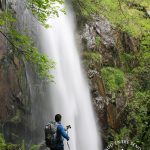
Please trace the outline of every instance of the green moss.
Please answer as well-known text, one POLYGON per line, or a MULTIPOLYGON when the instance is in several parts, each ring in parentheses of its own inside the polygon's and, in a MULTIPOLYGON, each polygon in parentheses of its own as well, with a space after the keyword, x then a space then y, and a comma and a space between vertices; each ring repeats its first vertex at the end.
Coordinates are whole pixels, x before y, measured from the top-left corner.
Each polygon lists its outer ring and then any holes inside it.
POLYGON ((94 2, 91 0, 83 0, 77 1, 79 0, 73 0, 73 2, 76 12, 78 16, 82 16, 87 18, 91 18, 89 16, 92 14, 101 15, 105 16, 109 21, 122 30, 129 33, 131 35, 135 37, 140 37, 148 31, 150 31, 150 19, 145 16, 146 11, 145 13, 143 10, 137 9, 139 8, 129 6, 129 2, 134 3, 141 6, 141 7, 145 7, 145 9, 150 10, 150 1, 148 0, 141 0, 143 1, 135 0, 136 1, 131 0, 127 1, 123 0, 108 0, 94 1, 94 2))
POLYGON ((16 115, 10 120, 13 122, 21 122, 22 118, 22 114, 21 110, 17 109, 16 111, 16 115))
POLYGON ((0 133, 0 150, 20 150, 18 149, 22 150, 24 150, 19 148, 20 146, 15 144, 7 143, 5 141, 3 134, 0 133))
POLYGON ((2 134, 0 134, 0 150, 5 150, 6 148, 6 144, 4 138, 2 134))
POLYGON ((100 53, 98 52, 89 52, 87 51, 83 53, 83 57, 88 60, 93 62, 94 63, 101 63, 102 61, 102 57, 100 53))
POLYGON ((38 150, 39 149, 41 145, 35 145, 31 146, 30 150, 38 150))
POLYGON ((132 54, 126 53, 122 53, 121 58, 121 60, 126 61, 131 61, 132 60, 134 56, 132 54))
POLYGON ((99 46, 101 42, 101 38, 98 36, 97 35, 95 39, 96 43, 96 46, 99 46))
POLYGON ((133 65, 132 67, 133 61, 134 61, 136 57, 135 54, 129 53, 121 53, 120 55, 120 59, 123 65, 123 70, 126 72, 130 73, 132 71, 133 65))
MULTIPOLYGON (((102 0, 100 3, 100 5, 102 9, 100 9, 100 12, 110 20, 113 24, 117 26, 122 30, 126 32, 127 32, 133 36, 138 37, 145 33, 149 30, 150 30, 150 19, 146 18, 144 12, 139 10, 134 7, 129 7, 129 1, 120 1, 120 4, 118 0, 102 0)), ((146 0, 142 0, 144 1, 138 1, 138 5, 139 4, 143 6, 143 3, 146 8, 150 6, 150 0, 149 2, 146 0)), ((134 3, 136 3, 135 1, 134 3)))
POLYGON ((102 62, 102 57, 100 53, 95 51, 96 52, 92 52, 86 51, 83 53, 83 57, 85 66, 90 67, 88 68, 93 68, 100 67, 102 62))
POLYGON ((96 1, 93 2, 92 0, 73 0, 72 3, 73 1, 73 6, 76 12, 77 16, 81 16, 84 17, 89 18, 91 14, 98 13, 99 9, 99 6, 100 2, 96 0, 96 1))
POLYGON ((150 66, 149 68, 150 64, 150 52, 146 52, 141 54, 141 58, 139 58, 139 66, 135 68, 134 68, 132 72, 135 77, 134 78, 135 88, 143 91, 146 91, 150 89, 150 66))
POLYGON ((119 69, 114 68, 110 67, 103 67, 105 68, 101 69, 101 73, 103 78, 105 82, 106 89, 109 91, 110 91, 114 92, 119 90, 124 87, 126 82, 125 78, 125 74, 119 69))
POLYGON ((25 150, 25 141, 24 140, 22 141, 21 150, 25 150))

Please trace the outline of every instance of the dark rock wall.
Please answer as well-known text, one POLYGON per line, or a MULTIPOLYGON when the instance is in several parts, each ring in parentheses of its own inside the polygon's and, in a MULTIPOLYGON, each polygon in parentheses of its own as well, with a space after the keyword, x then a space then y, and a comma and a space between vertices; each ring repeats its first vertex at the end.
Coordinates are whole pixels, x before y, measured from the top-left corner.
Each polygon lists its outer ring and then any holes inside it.
MULTIPOLYGON (((0 121, 3 126, 2 132, 7 133, 7 137, 11 137, 12 138, 8 138, 8 141, 14 141, 12 142, 19 140, 15 137, 12 137, 13 134, 17 134, 19 133, 18 129, 24 131, 27 125, 28 121, 28 116, 30 113, 30 95, 27 83, 25 68, 23 61, 19 60, 16 58, 14 58, 13 62, 9 60, 7 51, 7 46, 6 41, 2 35, 0 35, 0 85, 0 121), (11 130, 11 129, 15 131, 15 133, 13 132, 9 132, 6 130, 11 130), (16 129, 11 128, 12 126, 16 129), (19 126, 20 128, 17 127, 19 126)), ((22 134, 23 137, 26 134, 22 134)))
MULTIPOLYGON (((4 36, 0 32, 0 130, 4 135, 6 141, 8 142, 17 143, 21 143, 23 139, 29 139, 26 137, 30 136, 30 127, 29 127, 31 108, 30 94, 29 87, 27 81, 26 71, 24 62, 15 57, 11 57, 9 54, 9 43, 4 36), (28 132, 28 134, 25 133, 28 132)), ((4 4, 7 2, 1 1, 2 7, 2 8, 6 8, 4 4)))

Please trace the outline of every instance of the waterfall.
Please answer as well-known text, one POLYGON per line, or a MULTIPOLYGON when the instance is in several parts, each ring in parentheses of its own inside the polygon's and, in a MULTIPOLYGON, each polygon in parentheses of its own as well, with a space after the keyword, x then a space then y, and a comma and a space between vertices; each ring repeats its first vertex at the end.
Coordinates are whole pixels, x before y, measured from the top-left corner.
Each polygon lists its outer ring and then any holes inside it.
MULTIPOLYGON (((101 148, 100 138, 98 134, 98 127, 97 127, 92 106, 92 101, 91 103, 89 88, 82 67, 79 56, 79 52, 78 52, 75 40, 75 23, 72 11, 68 10, 66 15, 62 14, 57 18, 48 20, 48 23, 53 27, 49 29, 42 29, 40 37, 41 46, 44 53, 46 54, 56 62, 56 68, 51 72, 54 76, 55 83, 51 83, 49 89, 49 97, 46 98, 48 102, 47 103, 51 112, 46 112, 50 116, 54 117, 50 119, 54 119, 55 114, 60 113, 62 116, 62 123, 65 125, 71 125, 72 127, 69 132, 70 140, 69 142, 71 150, 100 150, 101 148)), ((66 143, 65 145, 67 150, 66 143)))
MULTIPOLYGON (((28 29, 29 31, 28 35, 32 37, 37 45, 41 50, 42 52, 46 54, 56 62, 56 68, 51 72, 54 76, 55 83, 51 83, 49 86, 40 83, 42 82, 35 78, 31 68, 26 65, 27 74, 27 78, 30 90, 31 96, 32 110, 31 129, 33 129, 31 139, 31 143, 42 141, 44 140, 44 124, 49 121, 54 119, 55 114, 59 113, 62 114, 62 122, 65 126, 70 124, 72 127, 69 132, 70 140, 69 142, 71 150, 101 150, 101 144, 100 137, 98 133, 98 127, 96 123, 95 117, 90 96, 89 88, 83 71, 78 52, 75 40, 75 23, 73 13, 68 8, 67 15, 62 14, 57 18, 51 19, 47 22, 53 27, 48 29, 41 28, 38 24, 36 19, 29 13, 25 5, 26 0, 19 1, 15 0, 8 0, 13 3, 12 7, 16 12, 18 21, 17 24, 18 30, 28 29)), ((66 150, 68 149, 66 143, 65 144, 66 150)))

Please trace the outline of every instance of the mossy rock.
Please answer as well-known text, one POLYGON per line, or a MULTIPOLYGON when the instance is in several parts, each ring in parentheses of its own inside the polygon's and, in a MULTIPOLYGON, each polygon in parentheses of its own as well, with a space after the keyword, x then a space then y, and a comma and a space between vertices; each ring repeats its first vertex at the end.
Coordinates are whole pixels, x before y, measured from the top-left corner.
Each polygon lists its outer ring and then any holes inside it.
POLYGON ((4 138, 3 134, 0 133, 0 150, 23 150, 21 149, 20 149, 20 145, 8 143, 6 143, 4 138))
POLYGON ((22 114, 21 110, 17 109, 15 116, 11 119, 12 120, 10 121, 15 123, 16 121, 16 123, 21 122, 22 118, 22 114))
POLYGON ((115 92, 122 89, 123 88, 124 88, 126 82, 125 75, 123 71, 117 68, 107 67, 103 67, 105 68, 101 69, 101 73, 103 78, 105 82, 106 89, 109 91, 115 92))
POLYGON ((84 63, 87 67, 92 68, 101 66, 102 62, 102 57, 100 53, 96 51, 88 52, 90 51, 86 51, 83 53, 83 57, 84 63))

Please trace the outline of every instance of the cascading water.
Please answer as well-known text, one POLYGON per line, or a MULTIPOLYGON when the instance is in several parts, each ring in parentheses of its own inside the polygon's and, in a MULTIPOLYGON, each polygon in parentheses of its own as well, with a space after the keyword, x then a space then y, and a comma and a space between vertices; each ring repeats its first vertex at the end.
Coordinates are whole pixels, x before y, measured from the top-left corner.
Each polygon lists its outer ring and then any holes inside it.
POLYGON ((65 126, 70 124, 72 128, 69 132, 70 140, 69 142, 71 150, 101 150, 101 144, 95 119, 89 92, 88 85, 86 82, 85 78, 80 61, 75 41, 75 33, 74 18, 72 13, 69 10, 66 15, 61 14, 59 18, 49 20, 49 24, 53 27, 49 29, 42 29, 40 38, 39 36, 41 27, 37 25, 37 23, 30 13, 28 11, 25 6, 26 0, 19 1, 15 0, 9 0, 13 5, 14 9, 17 13, 18 22, 18 26, 19 30, 22 30, 28 28, 30 36, 34 37, 38 47, 51 58, 56 62, 56 67, 53 72, 55 79, 55 83, 51 83, 49 87, 46 84, 46 86, 36 79, 31 70, 27 68, 27 77, 31 95, 32 105, 32 118, 31 125, 33 129, 31 139, 31 143, 42 141, 44 140, 43 134, 44 132, 44 124, 50 120, 50 119, 54 119, 55 114, 59 113, 63 115, 62 121, 65 126))
POLYGON ((89 92, 88 85, 85 80, 86 77, 83 74, 82 68, 80 63, 79 56, 76 45, 75 40, 75 29, 73 15, 69 10, 66 15, 61 14, 59 18, 51 19, 47 22, 53 27, 49 29, 43 29, 41 32, 41 43, 44 54, 45 53, 56 62, 56 67, 53 72, 55 79, 55 83, 51 83, 51 85, 49 89, 50 93, 49 99, 50 103, 50 110, 52 111, 51 116, 55 116, 55 114, 59 113, 63 115, 62 121, 64 125, 71 125, 72 129, 69 131, 70 141, 69 140, 71 150, 101 150, 101 145, 96 123, 93 110, 89 92))

